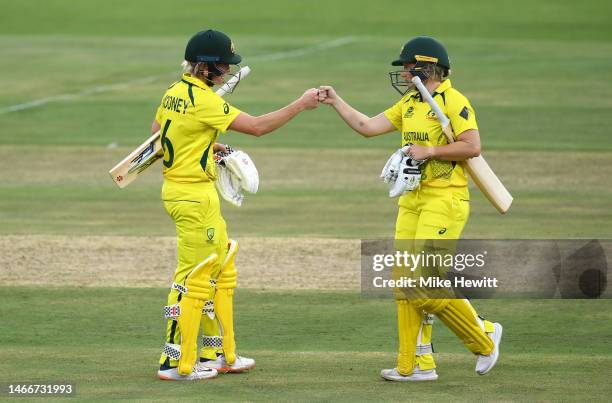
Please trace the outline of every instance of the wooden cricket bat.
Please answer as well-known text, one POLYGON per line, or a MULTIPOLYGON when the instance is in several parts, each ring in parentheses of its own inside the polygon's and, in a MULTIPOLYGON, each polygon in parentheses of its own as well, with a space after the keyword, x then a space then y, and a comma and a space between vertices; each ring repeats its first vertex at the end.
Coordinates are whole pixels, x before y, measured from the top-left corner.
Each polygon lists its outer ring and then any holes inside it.
MULTIPOLYGON (((120 188, 124 188, 136 179, 145 170, 159 159, 163 157, 164 152, 161 143, 160 132, 158 131, 150 137, 143 143, 111 169, 109 173, 112 179, 120 188)), ((240 80, 247 76, 252 70, 247 66, 241 68, 238 75, 233 77, 216 91, 219 96, 223 96, 234 88, 240 80)))
MULTIPOLYGON (((502 215, 509 210, 513 200, 512 196, 492 170, 484 158, 481 155, 462 162, 464 167, 474 182, 485 196, 502 215)), ((442 111, 422 82, 419 77, 413 77, 412 81, 416 86, 424 99, 432 108, 441 124, 444 133, 449 143, 453 143, 455 141, 452 129, 448 118, 442 111)))

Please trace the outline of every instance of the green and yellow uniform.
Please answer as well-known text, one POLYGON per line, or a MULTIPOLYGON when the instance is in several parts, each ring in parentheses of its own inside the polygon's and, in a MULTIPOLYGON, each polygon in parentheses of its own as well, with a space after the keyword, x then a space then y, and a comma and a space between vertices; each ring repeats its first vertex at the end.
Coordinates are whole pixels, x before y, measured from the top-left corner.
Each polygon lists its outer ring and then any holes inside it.
MULTIPOLYGON (((469 196, 467 176, 461 164, 457 162, 431 159, 421 166, 422 179, 418 188, 400 197, 395 236, 395 240, 458 240, 469 216, 469 196)), ((451 305, 454 324, 466 320, 470 329, 467 335, 460 336, 474 353, 486 355, 491 351, 492 343, 477 326, 474 309, 465 300, 409 300, 398 296, 398 321, 400 341, 400 352, 398 358, 398 371, 402 374, 410 374, 417 363, 422 371, 436 367, 431 353, 422 353, 421 346, 429 346, 431 342, 431 322, 427 313, 436 314, 447 324, 445 309, 451 305), (415 358, 415 339, 417 345, 415 358)), ((384 112, 389 121, 402 133, 402 147, 411 144, 426 146, 440 146, 448 144, 440 123, 429 105, 423 101, 418 89, 406 93, 401 100, 384 112)), ((453 87, 450 80, 446 78, 435 91, 433 98, 450 120, 455 137, 470 129, 478 129, 474 111, 467 98, 453 87)), ((491 323, 487 321, 486 328, 492 331, 491 323)), ((451 323, 450 327, 454 331, 459 328, 451 323)))
MULTIPOLYGON (((216 177, 213 147, 220 133, 224 133, 241 111, 227 103, 202 81, 186 74, 181 79, 170 86, 163 96, 155 118, 161 127, 161 138, 164 151, 162 199, 166 210, 175 223, 178 242, 178 263, 173 279, 174 283, 183 284, 187 275, 200 263, 213 253, 217 253, 218 259, 211 275, 213 279, 217 277, 227 254, 228 240, 226 224, 221 214, 219 200, 214 184, 216 177)), ((178 344, 180 339, 176 320, 169 320, 167 326, 166 343, 178 344)), ((168 305, 176 304, 180 297, 180 292, 173 288, 168 297, 168 305)), ((162 354, 160 364, 176 365, 176 361, 162 354)))
MULTIPOLYGON (((396 227, 396 239, 458 239, 469 216, 469 192, 467 186, 467 177, 462 165, 453 161, 432 160, 426 162, 421 168, 422 175, 420 187, 399 198, 399 212, 396 227)), ((415 89, 410 91, 398 102, 384 112, 389 121, 402 133, 401 145, 416 144, 424 146, 438 146, 448 144, 439 122, 428 104, 422 100, 419 91, 415 89)), ((478 129, 474 111, 466 97, 452 87, 451 81, 447 79, 440 84, 433 94, 434 100, 439 104, 442 111, 449 117, 455 136, 471 129, 478 129)))

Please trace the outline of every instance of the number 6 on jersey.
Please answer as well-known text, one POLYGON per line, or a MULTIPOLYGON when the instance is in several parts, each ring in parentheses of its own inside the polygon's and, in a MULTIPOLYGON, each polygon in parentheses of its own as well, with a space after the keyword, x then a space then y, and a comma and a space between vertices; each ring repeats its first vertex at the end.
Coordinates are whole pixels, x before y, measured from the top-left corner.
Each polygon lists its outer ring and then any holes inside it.
MULTIPOLYGON (((173 144, 158 131, 150 137, 136 149, 110 170, 109 174, 118 187, 123 188, 132 182, 145 170, 159 159, 164 156, 164 149, 168 153, 167 158, 162 163, 168 168, 173 165, 174 153, 173 144)), ((240 68, 239 75, 231 79, 215 92, 220 96, 222 96, 229 92, 236 86, 238 82, 249 74, 251 70, 248 66, 240 68)), ((164 127, 162 131, 165 134, 169 128, 171 121, 169 120, 164 123, 164 127)))

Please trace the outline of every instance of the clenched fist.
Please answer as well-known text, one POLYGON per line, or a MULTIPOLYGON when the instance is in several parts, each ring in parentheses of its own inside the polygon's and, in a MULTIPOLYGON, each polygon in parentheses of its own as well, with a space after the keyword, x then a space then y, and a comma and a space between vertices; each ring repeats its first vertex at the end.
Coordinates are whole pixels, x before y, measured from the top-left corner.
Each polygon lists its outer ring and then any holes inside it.
POLYGON ((330 86, 320 86, 319 89, 319 94, 318 98, 319 102, 330 105, 333 105, 339 98, 334 88, 330 86))
POLYGON ((306 90, 299 100, 300 104, 306 109, 314 109, 318 107, 318 98, 319 90, 315 88, 311 88, 306 90))

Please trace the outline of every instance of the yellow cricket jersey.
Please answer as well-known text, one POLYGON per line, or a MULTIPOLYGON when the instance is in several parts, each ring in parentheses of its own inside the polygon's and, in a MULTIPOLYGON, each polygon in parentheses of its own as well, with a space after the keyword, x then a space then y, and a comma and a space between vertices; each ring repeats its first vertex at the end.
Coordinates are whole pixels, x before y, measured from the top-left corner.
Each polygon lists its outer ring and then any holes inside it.
POLYGON ((164 152, 163 165, 163 174, 165 179, 180 183, 213 182, 216 178, 216 171, 213 156, 213 146, 220 133, 225 133, 232 122, 242 112, 226 102, 202 81, 188 74, 184 74, 181 80, 174 83, 166 90, 156 114, 156 120, 161 126, 161 139, 164 152))
MULTIPOLYGON (((401 100, 384 112, 389 121, 402 133, 402 147, 410 143, 425 146, 436 146, 448 144, 439 122, 430 106, 422 98, 417 88, 404 95, 401 100)), ((455 137, 469 129, 478 129, 474 111, 467 98, 453 87, 448 78, 440 84, 433 94, 433 98, 450 120, 455 137)), ((431 159, 421 166, 422 177, 421 186, 441 187, 456 186, 460 187, 467 186, 467 177, 461 164, 453 161, 444 161, 431 159)))

